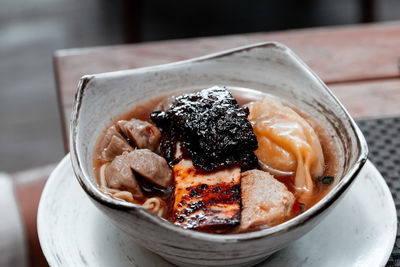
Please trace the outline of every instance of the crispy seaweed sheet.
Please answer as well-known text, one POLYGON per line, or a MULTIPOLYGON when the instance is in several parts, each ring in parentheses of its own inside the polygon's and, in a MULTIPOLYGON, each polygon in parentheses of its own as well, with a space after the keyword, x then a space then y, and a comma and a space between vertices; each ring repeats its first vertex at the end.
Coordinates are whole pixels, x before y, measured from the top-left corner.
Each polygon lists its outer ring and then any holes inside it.
POLYGON ((253 151, 257 149, 257 140, 250 123, 247 118, 249 113, 247 108, 240 107, 235 99, 226 88, 217 86, 195 93, 180 95, 165 111, 159 110, 151 112, 151 120, 162 130, 161 151, 171 166, 180 161, 176 157, 176 149, 178 141, 181 145, 182 153, 181 157, 192 159, 194 166, 206 171, 213 171, 225 168, 231 166, 239 166, 244 170, 258 167, 257 159, 253 151))

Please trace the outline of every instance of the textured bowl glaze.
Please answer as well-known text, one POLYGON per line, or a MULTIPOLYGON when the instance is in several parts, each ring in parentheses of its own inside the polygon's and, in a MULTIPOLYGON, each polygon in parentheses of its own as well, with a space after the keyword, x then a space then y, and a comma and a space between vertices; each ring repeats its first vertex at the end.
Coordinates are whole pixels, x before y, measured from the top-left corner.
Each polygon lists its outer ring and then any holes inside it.
POLYGON ((288 48, 278 43, 270 42, 252 45, 185 61, 152 67, 85 76, 81 79, 76 96, 72 117, 70 140, 71 159, 74 171, 81 186, 99 209, 114 223, 140 244, 176 264, 182 266, 249 266, 261 261, 276 251, 283 248, 309 231, 322 220, 341 198, 356 177, 366 160, 368 151, 363 135, 346 110, 321 80, 288 48), (318 203, 300 215, 278 226, 255 232, 230 235, 209 234, 180 228, 137 205, 112 199, 99 191, 96 183, 93 168, 93 152, 98 137, 115 118, 129 110, 137 104, 153 97, 186 90, 206 88, 215 85, 254 89, 280 97, 317 121, 327 131, 336 147, 339 164, 338 179, 331 191, 318 203))

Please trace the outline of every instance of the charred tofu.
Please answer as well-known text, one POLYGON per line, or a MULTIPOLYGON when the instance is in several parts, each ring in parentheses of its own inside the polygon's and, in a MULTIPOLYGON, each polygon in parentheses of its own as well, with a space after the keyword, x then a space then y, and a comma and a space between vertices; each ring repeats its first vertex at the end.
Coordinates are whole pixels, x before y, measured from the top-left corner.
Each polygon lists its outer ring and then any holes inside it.
POLYGON ((240 167, 232 167, 218 171, 210 172, 205 172, 193 166, 192 160, 184 159, 174 166, 173 171, 175 179, 174 200, 172 215, 172 219, 175 224, 185 228, 194 229, 207 232, 210 231, 223 232, 240 223, 240 208, 241 204, 240 187, 241 170, 240 167))

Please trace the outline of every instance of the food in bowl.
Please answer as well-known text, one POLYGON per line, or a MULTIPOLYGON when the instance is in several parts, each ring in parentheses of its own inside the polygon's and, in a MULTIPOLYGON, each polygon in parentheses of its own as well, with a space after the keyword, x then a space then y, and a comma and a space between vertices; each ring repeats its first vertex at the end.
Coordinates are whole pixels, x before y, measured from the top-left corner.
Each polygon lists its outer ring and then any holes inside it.
POLYGON ((335 150, 329 137, 317 123, 284 100, 262 93, 255 94, 253 90, 240 90, 216 86, 201 91, 174 96, 159 97, 137 106, 114 121, 99 138, 94 152, 94 168, 100 190, 111 197, 141 205, 145 208, 183 228, 214 233, 244 233, 272 227, 293 218, 311 207, 327 194, 335 181, 337 165, 335 150))

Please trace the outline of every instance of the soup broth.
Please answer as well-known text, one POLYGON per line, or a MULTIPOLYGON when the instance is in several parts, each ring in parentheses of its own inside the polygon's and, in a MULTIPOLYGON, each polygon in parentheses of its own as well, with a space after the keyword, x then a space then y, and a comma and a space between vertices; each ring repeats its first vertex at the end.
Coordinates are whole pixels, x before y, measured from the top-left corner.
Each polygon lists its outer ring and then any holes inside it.
MULTIPOLYGON (((289 220, 313 206, 326 195, 337 181, 331 179, 336 176, 337 165, 335 148, 332 141, 333 136, 326 133, 321 125, 295 107, 291 106, 289 101, 283 99, 279 99, 284 105, 293 109, 312 126, 318 138, 321 145, 324 159, 323 168, 323 174, 318 178, 314 177, 312 193, 305 194, 296 187, 294 183, 295 175, 283 175, 275 174, 274 178, 285 185, 288 190, 293 193, 295 200, 290 215, 285 217, 284 221, 289 220)), ((166 204, 162 212, 158 214, 170 221, 177 220, 172 213, 174 205, 174 183, 166 188, 155 184, 142 177, 141 174, 136 173, 135 176, 143 194, 133 199, 121 197, 124 200, 143 205, 149 198, 156 197, 166 204)), ((122 119, 128 121, 133 118, 144 121, 149 123, 153 123, 150 117, 151 113, 166 99, 171 96, 167 95, 151 99, 135 106, 130 110, 116 118, 110 126, 115 124, 122 119)), ((261 92, 253 90, 240 88, 227 88, 240 106, 245 106, 252 102, 257 101, 266 96, 273 98, 277 98, 261 92)), ((111 163, 102 156, 104 148, 101 144, 107 132, 107 128, 99 138, 95 150, 93 164, 97 181, 99 185, 105 185, 104 177, 102 177, 102 167, 111 163)), ((222 231, 218 226, 214 226, 203 231, 219 233, 233 233, 237 232, 237 227, 230 228, 222 231)), ((261 226, 247 229, 246 232, 265 228, 261 226)), ((114 191, 102 190, 103 192, 112 196, 114 191)), ((274 224, 267 226, 271 228, 274 224)), ((276 225, 283 221, 279 221, 276 225)), ((126 139, 131 142, 129 138, 126 139)))

